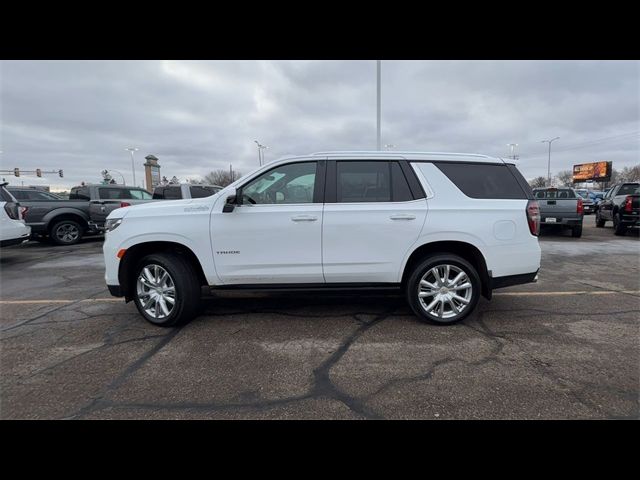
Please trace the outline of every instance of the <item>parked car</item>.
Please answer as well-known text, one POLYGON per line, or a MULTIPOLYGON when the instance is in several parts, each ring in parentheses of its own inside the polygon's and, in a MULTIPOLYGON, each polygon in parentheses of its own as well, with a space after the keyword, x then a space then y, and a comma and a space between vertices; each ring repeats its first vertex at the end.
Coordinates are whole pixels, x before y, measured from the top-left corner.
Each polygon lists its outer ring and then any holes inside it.
POLYGON ((101 228, 108 213, 113 209, 151 199, 151 195, 145 190, 135 187, 129 187, 121 185, 84 185, 71 188, 70 199, 64 200, 53 194, 45 191, 22 187, 10 186, 6 188, 14 195, 20 198, 21 205, 27 208, 24 217, 27 225, 31 227, 32 235, 39 240, 49 240, 58 245, 73 245, 80 241, 84 235, 102 233, 101 228))
POLYGON ((223 187, 215 185, 178 184, 171 184, 167 185, 161 185, 154 188, 153 195, 153 199, 164 200, 186 199, 193 198, 201 198, 213 195, 219 192, 223 187))
POLYGON ((541 226, 558 226, 571 229, 573 237, 581 237, 582 233, 584 211, 583 208, 583 198, 570 188, 566 188, 549 187, 547 188, 537 188, 533 189, 534 196, 538 201, 540 210, 541 222, 541 226))
POLYGON ((88 227, 94 231, 103 232, 105 219, 111 211, 115 209, 148 202, 152 200, 152 194, 144 189, 139 187, 111 184, 106 185, 99 184, 95 185, 88 185, 73 187, 70 191, 69 199, 74 200, 82 200, 89 201, 89 216, 88 227))
POLYGON ((614 233, 617 235, 625 235, 627 228, 640 226, 640 183, 621 183, 615 185, 609 190, 600 204, 596 216, 596 226, 600 228, 604 227, 607 221, 613 221, 614 227, 614 233))
POLYGON ((591 214, 595 212, 595 204, 594 202, 590 196, 589 192, 584 193, 580 193, 576 192, 581 196, 582 200, 584 215, 586 215, 591 214))
POLYGON ((462 320, 474 310, 481 294, 490 300, 493 289, 536 281, 541 257, 538 237, 540 213, 530 187, 515 166, 498 158, 469 154, 378 152, 332 152, 282 159, 268 163, 223 189, 219 194, 204 198, 151 203, 113 210, 107 220, 104 250, 106 283, 112 295, 134 301, 141 315, 154 325, 171 326, 192 319, 199 311, 201 287, 236 290, 275 289, 292 291, 366 288, 403 289, 410 306, 420 320, 446 325, 462 320))
POLYGON ((24 209, 5 187, 8 183, 4 182, 0 185, 0 247, 3 247, 20 244, 27 242, 31 235, 31 228, 26 225, 22 216, 24 209))
POLYGON ((23 187, 8 186, 8 190, 17 198, 26 209, 24 216, 26 224, 31 227, 32 236, 37 240, 49 240, 58 245, 71 245, 77 243, 86 233, 93 233, 89 225, 89 202, 81 200, 72 201, 68 200, 63 200, 51 193, 23 187))

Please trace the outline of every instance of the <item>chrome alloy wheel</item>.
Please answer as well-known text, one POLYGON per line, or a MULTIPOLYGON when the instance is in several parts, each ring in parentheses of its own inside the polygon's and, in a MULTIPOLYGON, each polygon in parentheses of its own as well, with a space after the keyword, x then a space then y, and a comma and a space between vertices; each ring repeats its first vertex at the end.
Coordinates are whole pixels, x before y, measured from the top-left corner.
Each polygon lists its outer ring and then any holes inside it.
POLYGON ((472 298, 473 287, 467 274, 460 268, 453 265, 446 264, 436 266, 427 271, 421 278, 418 289, 418 295, 421 306, 431 316, 442 319, 449 319, 457 316, 466 309, 472 298))
POLYGON ((55 234, 58 240, 65 243, 72 242, 78 239, 80 234, 80 230, 75 225, 71 224, 64 223, 56 229, 55 234))
POLYGON ((142 269, 137 280, 137 297, 144 311, 151 317, 157 319, 163 319, 169 316, 175 306, 176 300, 176 296, 175 285, 169 273, 162 267, 156 264, 149 264, 142 269))

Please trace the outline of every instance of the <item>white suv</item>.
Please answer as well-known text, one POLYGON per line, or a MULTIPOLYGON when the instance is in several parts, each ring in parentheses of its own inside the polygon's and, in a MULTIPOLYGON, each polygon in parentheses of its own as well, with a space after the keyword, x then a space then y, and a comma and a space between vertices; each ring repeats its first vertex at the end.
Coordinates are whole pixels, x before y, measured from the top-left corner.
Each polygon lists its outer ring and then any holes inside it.
POLYGON ((541 255, 538 243, 539 211, 529 186, 513 164, 485 155, 393 152, 327 152, 277 160, 263 166, 210 197, 147 204, 114 210, 108 217, 104 250, 107 284, 111 293, 133 301, 144 318, 157 325, 172 326, 198 315, 202 286, 214 289, 264 289, 293 290, 375 288, 401 288, 419 319, 438 324, 450 324, 463 319, 474 310, 481 294, 490 300, 494 288, 536 281, 541 255))

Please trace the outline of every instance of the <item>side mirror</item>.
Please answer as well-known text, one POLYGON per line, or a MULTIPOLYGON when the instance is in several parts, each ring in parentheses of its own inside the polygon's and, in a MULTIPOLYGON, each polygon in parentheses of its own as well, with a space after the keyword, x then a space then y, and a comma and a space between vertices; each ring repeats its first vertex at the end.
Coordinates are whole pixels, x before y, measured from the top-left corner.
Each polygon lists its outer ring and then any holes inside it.
POLYGON ((230 213, 234 211, 237 199, 237 196, 238 195, 234 194, 227 197, 226 202, 223 208, 223 213, 230 213))

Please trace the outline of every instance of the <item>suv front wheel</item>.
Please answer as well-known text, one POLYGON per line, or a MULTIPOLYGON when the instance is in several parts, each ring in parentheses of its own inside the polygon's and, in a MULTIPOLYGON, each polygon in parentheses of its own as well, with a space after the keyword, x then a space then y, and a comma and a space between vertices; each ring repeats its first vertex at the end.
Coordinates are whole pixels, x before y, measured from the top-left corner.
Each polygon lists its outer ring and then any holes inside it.
POLYGON ((463 258, 453 254, 438 254, 427 258, 415 267, 407 282, 406 289, 407 299, 412 309, 420 320, 435 324, 444 325, 452 324, 460 321, 467 317, 475 308, 479 299, 481 287, 479 276, 475 268, 463 258))
POLYGON ((155 325, 169 327, 185 323, 193 318, 198 314, 201 301, 201 290, 197 275, 191 263, 182 256, 175 254, 159 253, 149 255, 143 258, 136 268, 133 287, 134 291, 134 301, 139 312, 146 320, 155 325))

